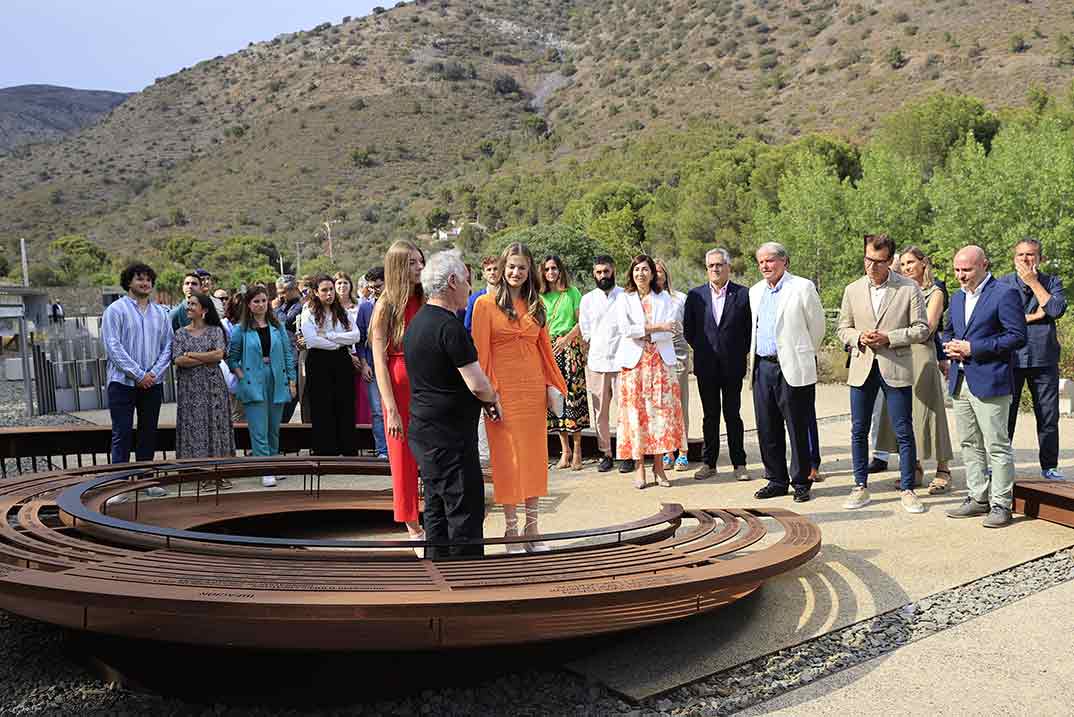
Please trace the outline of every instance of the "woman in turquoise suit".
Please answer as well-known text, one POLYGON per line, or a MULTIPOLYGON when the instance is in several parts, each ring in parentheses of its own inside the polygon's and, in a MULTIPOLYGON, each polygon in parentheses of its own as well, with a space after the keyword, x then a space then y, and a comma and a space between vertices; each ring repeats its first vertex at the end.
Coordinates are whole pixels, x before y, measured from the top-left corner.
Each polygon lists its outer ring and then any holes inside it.
MULTIPOLYGON (((254 456, 276 455, 279 451, 279 427, 284 405, 296 395, 296 370, 293 358, 290 339, 269 308, 269 299, 264 286, 255 286, 246 291, 240 322, 232 329, 227 364, 237 379, 236 396, 244 407, 254 456)), ((265 487, 276 486, 275 476, 264 476, 262 482, 265 487)))

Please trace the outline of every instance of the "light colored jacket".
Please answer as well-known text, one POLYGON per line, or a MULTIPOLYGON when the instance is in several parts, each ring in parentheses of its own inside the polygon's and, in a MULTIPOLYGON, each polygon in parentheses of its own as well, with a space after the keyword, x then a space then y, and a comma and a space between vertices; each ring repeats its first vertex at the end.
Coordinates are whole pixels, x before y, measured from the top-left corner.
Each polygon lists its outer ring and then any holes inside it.
POLYGON ((846 287, 842 299, 837 332, 840 340, 850 348, 850 363, 847 383, 851 386, 862 386, 868 378, 875 358, 883 381, 894 389, 912 386, 914 378, 911 344, 920 343, 928 339, 929 331, 924 299, 920 288, 916 282, 891 270, 878 313, 874 312, 869 279, 863 276, 846 287), (876 349, 858 344, 861 333, 875 330, 881 331, 888 335, 889 345, 876 349))
MULTIPOLYGON (((621 337, 616 356, 616 363, 619 368, 634 368, 642 357, 645 341, 645 325, 669 323, 678 320, 679 311, 677 302, 667 292, 651 293, 651 318, 647 322, 639 295, 635 292, 624 292, 616 301, 614 308, 619 332, 621 337)), ((673 334, 669 332, 653 332, 650 336, 665 364, 674 367, 677 362, 673 340, 673 334)))
MULTIPOLYGON (((790 386, 797 387, 815 384, 817 380, 817 368, 816 353, 822 342, 825 330, 825 315, 816 289, 812 281, 787 272, 785 281, 777 296, 775 327, 777 354, 783 376, 790 386)), ((749 358, 751 365, 749 372, 752 381, 756 353, 757 327, 761 300, 767 283, 762 279, 749 289, 750 304, 753 320, 749 358)))
POLYGON ((619 296, 623 294, 623 288, 615 287, 607 294, 597 287, 582 297, 579 312, 579 324, 582 337, 589 345, 587 364, 589 369, 596 372, 615 373, 619 370, 616 359, 620 338, 614 306, 619 296))

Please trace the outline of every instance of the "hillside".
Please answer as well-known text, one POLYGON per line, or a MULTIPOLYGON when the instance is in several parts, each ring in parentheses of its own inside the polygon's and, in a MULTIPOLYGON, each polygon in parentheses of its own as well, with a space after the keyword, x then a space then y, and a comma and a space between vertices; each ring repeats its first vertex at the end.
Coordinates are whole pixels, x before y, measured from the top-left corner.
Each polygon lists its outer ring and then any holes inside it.
MULTIPOLYGON (((492 221, 467 199, 489 184, 577 169, 577 163, 628 142, 660 138, 674 146, 676 131, 698 121, 730 123, 767 140, 780 141, 817 130, 863 142, 882 116, 911 100, 943 90, 977 96, 994 108, 1023 104, 1027 88, 1034 86, 1065 95, 1073 75, 1065 34, 1074 34, 1074 17, 1065 3, 949 0, 935 2, 802 0, 508 0, 477 2, 419 2, 278 37, 179 71, 136 94, 97 125, 56 145, 33 146, 26 156, 0 158, 0 241, 26 236, 39 259, 49 237, 83 233, 118 260, 135 254, 152 257, 172 237, 265 236, 291 261, 297 240, 307 244, 307 260, 324 251, 313 238, 319 224, 333 219, 336 257, 351 269, 369 262, 390 239, 423 231, 425 213, 439 204, 495 227, 532 218, 496 206, 492 221)), ((554 216, 570 197, 559 196, 546 210, 554 216)))
POLYGON ((118 92, 83 90, 47 85, 22 85, 0 89, 0 154, 7 153, 19 146, 26 144, 57 140, 95 123, 110 111, 127 99, 128 94, 118 92))

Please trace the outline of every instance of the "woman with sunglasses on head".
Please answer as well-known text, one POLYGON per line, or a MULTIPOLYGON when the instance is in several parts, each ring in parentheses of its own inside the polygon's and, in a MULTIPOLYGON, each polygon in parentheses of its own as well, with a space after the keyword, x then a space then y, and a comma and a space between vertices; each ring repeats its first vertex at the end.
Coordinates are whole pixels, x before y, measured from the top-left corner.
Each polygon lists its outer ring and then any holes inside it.
POLYGON ((538 285, 545 306, 548 330, 556 362, 567 387, 562 411, 556 415, 550 411, 547 417, 548 432, 560 435, 561 457, 555 468, 563 469, 568 467, 576 471, 582 469, 581 431, 589 426, 589 413, 585 377, 585 356, 578 319, 582 295, 578 288, 571 285, 562 260, 557 255, 549 255, 544 259, 538 285))

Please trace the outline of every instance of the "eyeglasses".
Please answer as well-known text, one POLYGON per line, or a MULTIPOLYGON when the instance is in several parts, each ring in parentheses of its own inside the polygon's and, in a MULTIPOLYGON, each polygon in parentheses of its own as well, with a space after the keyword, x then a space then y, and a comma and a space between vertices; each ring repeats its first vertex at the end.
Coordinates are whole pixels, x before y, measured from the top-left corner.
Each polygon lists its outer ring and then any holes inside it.
POLYGON ((880 259, 876 259, 866 256, 865 255, 864 261, 867 266, 878 266, 890 263, 892 260, 892 258, 880 259))

